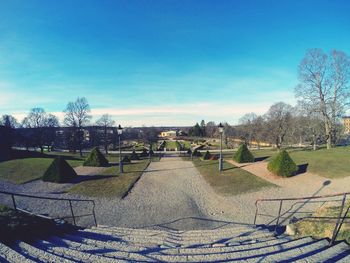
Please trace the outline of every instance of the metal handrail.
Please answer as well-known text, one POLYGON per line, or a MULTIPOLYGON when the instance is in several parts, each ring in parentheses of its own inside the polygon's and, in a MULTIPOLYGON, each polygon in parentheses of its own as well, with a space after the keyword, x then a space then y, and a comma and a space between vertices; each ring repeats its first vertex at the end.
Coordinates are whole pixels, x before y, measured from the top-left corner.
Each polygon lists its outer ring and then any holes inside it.
POLYGON ((10 195, 12 200, 13 206, 15 210, 25 211, 25 210, 18 208, 16 203, 15 196, 25 197, 38 199, 51 200, 63 201, 67 201, 69 204, 71 215, 70 217, 62 217, 59 219, 71 218, 73 219, 73 223, 76 227, 76 218, 81 217, 89 216, 93 216, 95 226, 97 226, 97 223, 95 211, 95 204, 94 200, 89 199, 85 199, 63 198, 50 197, 40 196, 30 195, 26 194, 16 193, 4 191, 0 191, 0 194, 3 194, 10 195), (87 202, 92 203, 92 213, 90 214, 79 215, 75 215, 73 209, 72 202, 87 202))
MULTIPOLYGON (((330 241, 330 245, 332 245, 336 239, 339 232, 345 220, 350 209, 350 205, 347 209, 344 215, 343 214, 347 196, 350 195, 350 192, 341 193, 331 194, 316 196, 303 197, 289 198, 277 198, 257 199, 255 203, 255 209, 254 224, 256 224, 259 215, 266 216, 266 214, 259 214, 259 202, 279 202, 278 215, 271 221, 266 225, 269 225, 276 221, 275 228, 275 232, 280 225, 281 213, 284 201, 295 201, 306 200, 321 199, 335 197, 342 196, 342 199, 338 200, 330 200, 334 202, 341 201, 341 208, 337 217, 318 217, 308 216, 304 218, 321 219, 336 219, 336 223, 333 232, 332 237, 330 241)), ((303 213, 301 212, 288 212, 288 211, 283 214, 290 213, 303 213)))

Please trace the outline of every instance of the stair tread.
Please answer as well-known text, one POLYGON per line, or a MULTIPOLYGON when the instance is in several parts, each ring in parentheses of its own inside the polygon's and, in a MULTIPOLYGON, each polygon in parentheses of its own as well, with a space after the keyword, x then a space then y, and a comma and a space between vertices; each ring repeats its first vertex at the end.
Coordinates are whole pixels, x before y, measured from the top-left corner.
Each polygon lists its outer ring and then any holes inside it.
POLYGON ((7 261, 17 263, 29 263, 36 262, 26 257, 9 247, 2 243, 0 243, 0 257, 7 261))

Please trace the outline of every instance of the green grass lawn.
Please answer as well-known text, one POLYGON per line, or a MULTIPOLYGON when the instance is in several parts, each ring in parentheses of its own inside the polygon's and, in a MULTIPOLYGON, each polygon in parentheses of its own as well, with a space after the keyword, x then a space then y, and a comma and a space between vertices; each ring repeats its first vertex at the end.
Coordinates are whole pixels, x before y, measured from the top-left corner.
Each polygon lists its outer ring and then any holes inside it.
POLYGON ((224 171, 220 173, 218 170, 218 161, 202 161, 197 158, 192 161, 196 167, 205 179, 214 189, 218 193, 225 195, 235 195, 249 192, 253 192, 258 190, 264 187, 276 187, 275 185, 268 182, 248 172, 234 166, 234 165, 224 162, 224 171))
POLYGON ((90 197, 117 197, 121 198, 129 191, 136 181, 137 181, 148 164, 148 160, 144 160, 124 165, 124 173, 122 174, 119 173, 119 166, 114 166, 107 168, 101 175, 100 173, 101 179, 96 176, 91 180, 87 180, 79 183, 70 188, 68 192, 71 193, 78 194, 90 197))
MULTIPOLYGON (((25 158, 21 159, 17 159, 1 162, 0 163, 0 178, 4 179, 17 184, 25 183, 26 182, 37 179, 43 176, 44 173, 51 163, 53 161, 54 157, 53 153, 50 153, 50 155, 45 155, 45 157, 25 158)), ((82 164, 83 160, 78 157, 73 158, 70 154, 67 161, 73 168, 82 164)))
MULTIPOLYGON (((314 221, 314 222, 306 220, 301 220, 293 224, 297 237, 312 236, 316 238, 331 238, 332 236, 335 225, 335 219, 331 220, 323 220, 319 219, 314 221)), ((331 206, 327 207, 319 208, 313 215, 313 216, 322 218, 326 217, 333 218, 337 218, 341 209, 340 206, 331 206)), ((346 221, 342 226, 337 237, 337 240, 345 240, 350 243, 350 224, 346 221)), ((346 209, 350 204, 348 202, 344 208, 346 209)))
POLYGON ((165 147, 167 150, 174 149, 178 147, 176 143, 176 141, 172 141, 168 140, 167 142, 166 140, 166 144, 165 147))
MULTIPOLYGON (((327 178, 342 178, 350 175, 350 146, 345 147, 338 147, 328 150, 324 148, 314 151, 308 148, 309 149, 294 148, 296 149, 287 149, 290 155, 297 165, 308 164, 307 171, 327 178)), ((255 158, 264 157, 270 157, 264 160, 268 161, 272 156, 277 154, 277 149, 263 149, 259 150, 253 150, 252 152, 255 158)))

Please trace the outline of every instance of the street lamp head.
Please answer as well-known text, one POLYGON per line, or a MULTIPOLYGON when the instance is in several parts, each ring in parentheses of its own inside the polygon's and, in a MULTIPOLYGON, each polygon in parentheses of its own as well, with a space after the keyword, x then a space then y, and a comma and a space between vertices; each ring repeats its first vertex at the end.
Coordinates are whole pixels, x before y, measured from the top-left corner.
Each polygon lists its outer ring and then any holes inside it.
POLYGON ((117 129, 118 133, 118 135, 121 135, 123 131, 123 129, 120 124, 117 129))
POLYGON ((223 133, 224 129, 224 125, 223 127, 222 123, 221 123, 218 125, 219 133, 223 133))

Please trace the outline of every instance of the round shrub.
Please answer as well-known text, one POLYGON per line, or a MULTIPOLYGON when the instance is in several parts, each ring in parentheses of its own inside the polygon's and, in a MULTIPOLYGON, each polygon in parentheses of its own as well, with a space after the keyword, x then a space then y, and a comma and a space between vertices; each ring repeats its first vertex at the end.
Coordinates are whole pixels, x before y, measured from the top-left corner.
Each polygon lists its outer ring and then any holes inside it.
POLYGON ((109 162, 108 161, 105 157, 100 151, 97 147, 96 147, 92 149, 92 150, 84 161, 83 166, 90 166, 99 167, 108 166, 109 162))
POLYGON ((211 154, 208 152, 210 151, 206 151, 206 152, 203 157, 203 160, 209 160, 211 158, 211 154))
POLYGON ((252 153, 248 149, 246 144, 242 144, 239 148, 237 152, 235 153, 233 158, 236 162, 241 163, 254 162, 254 157, 252 153))
POLYGON ((77 175, 73 168, 69 165, 63 157, 59 156, 57 156, 45 172, 42 178, 43 181, 48 182, 61 183, 65 183, 69 182, 75 178, 77 177, 77 175))
POLYGON ((136 150, 133 150, 130 156, 130 160, 139 160, 140 159, 138 155, 135 151, 136 150))
POLYGON ((298 168, 298 167, 289 155, 286 150, 283 150, 278 153, 278 155, 274 157, 270 162, 269 160, 268 167, 267 165, 268 170, 277 175, 284 177, 289 177, 293 175, 297 172, 298 168))

